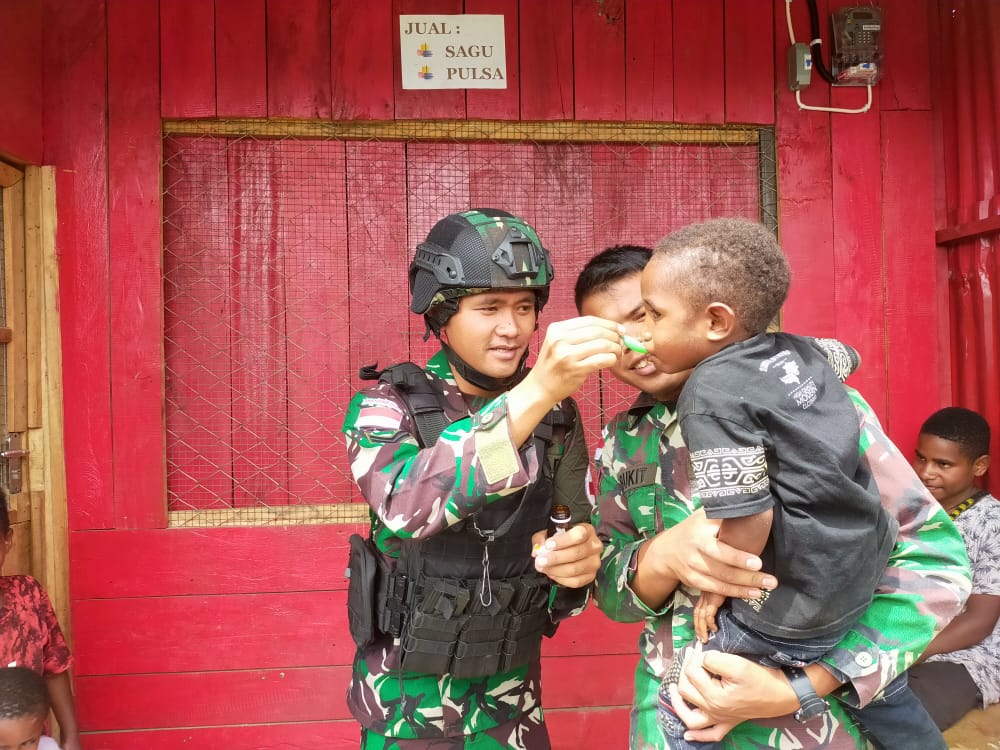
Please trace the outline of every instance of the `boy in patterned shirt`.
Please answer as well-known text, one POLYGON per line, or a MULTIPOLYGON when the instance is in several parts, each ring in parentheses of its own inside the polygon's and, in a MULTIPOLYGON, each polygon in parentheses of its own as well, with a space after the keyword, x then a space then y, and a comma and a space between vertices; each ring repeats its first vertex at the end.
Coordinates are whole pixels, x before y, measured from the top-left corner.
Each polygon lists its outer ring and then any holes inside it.
POLYGON ((947 407, 932 414, 922 425, 912 465, 926 487, 954 521, 966 544, 972 572, 972 592, 963 611, 934 639, 922 657, 923 662, 910 671, 911 686, 942 730, 949 728, 969 711, 1000 702, 1000 501, 976 485, 990 467, 990 428, 985 419, 974 411, 960 407, 947 407))

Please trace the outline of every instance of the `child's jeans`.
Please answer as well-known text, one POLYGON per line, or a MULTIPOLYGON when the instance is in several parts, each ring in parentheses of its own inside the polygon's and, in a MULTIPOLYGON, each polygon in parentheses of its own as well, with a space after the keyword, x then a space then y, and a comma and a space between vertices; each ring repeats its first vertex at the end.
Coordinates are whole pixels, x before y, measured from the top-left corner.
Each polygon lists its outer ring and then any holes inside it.
POLYGON ((894 750, 898 748, 909 750, 947 750, 947 745, 934 720, 915 693, 909 687, 905 672, 888 685, 880 698, 859 709, 846 704, 842 704, 854 718, 874 744, 882 750, 894 750))
MULTIPOLYGON (((886 689, 882 698, 860 709, 843 704, 877 746, 885 750, 948 750, 943 737, 923 705, 907 685, 905 674, 896 678, 886 689)), ((835 646, 844 635, 839 633, 816 640, 791 641, 764 635, 748 628, 733 616, 729 607, 722 607, 715 618, 719 630, 702 648, 740 655, 768 667, 777 668, 788 666, 803 667, 818 660, 835 646)), ((676 683, 683 665, 680 658, 675 658, 675 665, 664 678, 659 693, 658 721, 670 750, 717 750, 723 746, 715 742, 688 742, 683 739, 685 728, 673 709, 668 689, 670 682, 676 683)))

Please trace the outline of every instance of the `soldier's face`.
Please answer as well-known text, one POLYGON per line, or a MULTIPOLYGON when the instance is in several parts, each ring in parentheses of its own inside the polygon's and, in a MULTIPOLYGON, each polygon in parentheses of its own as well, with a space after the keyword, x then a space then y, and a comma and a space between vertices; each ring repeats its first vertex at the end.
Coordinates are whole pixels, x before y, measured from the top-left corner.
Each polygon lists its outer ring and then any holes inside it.
POLYGON ((535 295, 532 291, 510 290, 496 290, 460 298, 458 311, 442 329, 442 339, 467 363, 480 372, 496 378, 506 378, 514 374, 528 345, 536 324, 535 295))
MULTIPOLYGON (((615 321, 624 325, 628 334, 638 337, 642 335, 646 315, 641 294, 641 273, 636 273, 611 283, 605 288, 586 297, 581 303, 581 313, 615 321)), ((642 355, 630 350, 626 350, 615 366, 608 369, 616 378, 626 384, 641 390, 662 401, 675 401, 691 370, 673 374, 664 373, 658 370, 647 355, 642 355)))

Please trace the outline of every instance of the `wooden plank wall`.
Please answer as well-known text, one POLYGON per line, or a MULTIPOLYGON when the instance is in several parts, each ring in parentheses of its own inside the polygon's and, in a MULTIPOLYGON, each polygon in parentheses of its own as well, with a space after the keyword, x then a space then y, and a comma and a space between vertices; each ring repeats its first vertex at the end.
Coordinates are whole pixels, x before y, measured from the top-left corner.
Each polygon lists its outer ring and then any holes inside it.
MULTIPOLYGON (((933 233, 934 177, 925 2, 885 0, 887 66, 872 112, 861 116, 799 111, 784 82, 787 35, 782 3, 764 0, 383 0, 215 0, 81 0, 0 4, 0 38, 7 53, 0 62, 7 115, 0 121, 0 153, 56 165, 73 616, 80 718, 87 750, 224 745, 233 749, 277 745, 306 748, 355 746, 358 732, 342 701, 352 653, 343 621, 347 527, 321 526, 232 529, 165 529, 159 175, 161 118, 270 117, 361 119, 480 118, 539 120, 648 120, 699 124, 750 123, 776 127, 780 231, 796 276, 784 319, 788 330, 841 337, 861 349, 865 363, 856 380, 907 452, 921 416, 943 404, 942 357, 925 345, 937 312, 933 233), (398 14, 464 12, 505 14, 510 86, 499 91, 403 91, 398 83, 398 14), (29 61, 39 45, 44 50, 42 71, 29 61)), ((546 699, 556 748, 619 746, 624 742, 636 628, 613 627, 592 611, 545 644, 546 699)), ((818 81, 803 96, 808 103, 855 106, 863 91, 830 89, 818 81)), ((386 216, 377 241, 413 245, 386 216)), ((805 1, 791 4, 799 37, 808 35, 805 1)), ((348 220, 373 221, 359 205, 347 207, 348 220)), ((822 14, 847 3, 819 0, 822 14)), ((382 146, 359 145, 377 159, 382 146)))
POLYGON ((950 5, 938 2, 938 19, 944 31, 938 40, 939 99, 943 105, 938 109, 941 165, 944 173, 940 186, 945 199, 939 204, 938 237, 948 241, 938 248, 939 264, 947 271, 948 287, 941 290, 950 314, 940 316, 950 334, 954 403, 980 412, 994 429, 991 451, 993 469, 988 474, 989 486, 994 495, 1000 493, 1000 407, 1000 394, 994 386, 1000 366, 1000 313, 996 293, 1000 275, 997 252, 1000 247, 1000 106, 1000 6, 966 1, 950 5), (978 233, 968 232, 969 227, 978 227, 978 233), (992 229, 982 231, 984 224, 992 229))
POLYGON ((0 102, 3 102, 4 114, 0 119, 0 159, 6 159, 19 164, 40 164, 43 152, 42 110, 43 71, 41 58, 37 51, 42 48, 42 4, 35 2, 5 2, 0 4, 0 67, 0 102))

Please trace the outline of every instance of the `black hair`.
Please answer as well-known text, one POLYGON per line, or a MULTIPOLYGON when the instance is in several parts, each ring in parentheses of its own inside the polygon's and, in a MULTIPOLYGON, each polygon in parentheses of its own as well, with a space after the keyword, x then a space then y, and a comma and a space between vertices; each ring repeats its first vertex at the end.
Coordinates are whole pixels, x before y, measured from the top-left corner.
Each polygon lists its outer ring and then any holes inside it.
POLYGON ((655 249, 657 261, 667 259, 670 281, 694 308, 714 302, 724 303, 733 309, 745 330, 751 335, 763 332, 778 313, 788 294, 791 276, 788 263, 773 233, 760 223, 741 218, 718 218, 687 226, 672 233, 658 243, 655 249))
POLYGON ((591 295, 602 291, 618 280, 642 272, 652 256, 652 248, 635 245, 616 245, 605 249, 591 258, 580 272, 575 285, 575 304, 579 313, 585 299, 591 295))
POLYGON ((0 668, 0 719, 18 719, 26 717, 46 717, 50 708, 50 702, 47 684, 43 677, 32 670, 24 667, 0 668))
POLYGON ((990 439, 990 427, 986 420, 978 413, 969 409, 954 406, 942 408, 928 417, 920 429, 920 433, 935 436, 958 444, 963 455, 973 461, 989 453, 990 439))

